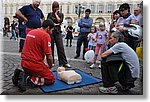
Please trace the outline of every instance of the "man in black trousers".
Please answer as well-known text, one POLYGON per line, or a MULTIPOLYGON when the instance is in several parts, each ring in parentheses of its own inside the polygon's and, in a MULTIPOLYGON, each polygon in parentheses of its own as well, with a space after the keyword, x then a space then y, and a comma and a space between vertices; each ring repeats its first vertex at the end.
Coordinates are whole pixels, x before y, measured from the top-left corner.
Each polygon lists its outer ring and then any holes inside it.
POLYGON ((84 59, 84 55, 86 51, 85 50, 88 46, 88 42, 87 37, 89 32, 90 34, 90 29, 92 25, 93 21, 94 20, 90 17, 89 16, 91 12, 91 10, 90 9, 86 9, 85 12, 85 17, 81 18, 78 23, 78 25, 80 28, 80 32, 78 36, 77 44, 76 55, 74 58, 76 59, 81 56, 80 55, 80 54, 82 42, 84 44, 83 53, 83 61, 84 59))

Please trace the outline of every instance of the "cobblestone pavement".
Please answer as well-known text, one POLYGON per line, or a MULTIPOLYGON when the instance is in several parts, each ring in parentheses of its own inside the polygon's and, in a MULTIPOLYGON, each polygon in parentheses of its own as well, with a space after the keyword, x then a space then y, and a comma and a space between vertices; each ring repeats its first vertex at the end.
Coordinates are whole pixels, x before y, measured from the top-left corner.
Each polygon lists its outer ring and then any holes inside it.
MULTIPOLYGON (((9 40, 9 38, 5 37, 4 38, 0 40, 3 42, 3 48, 2 52, 0 52, 2 55, 2 70, 1 74, 2 80, 0 83, 2 86, 1 94, 10 95, 8 94, 15 95, 105 95, 101 93, 100 93, 98 89, 101 85, 102 87, 102 83, 95 84, 77 88, 75 88, 67 90, 60 91, 48 93, 43 93, 40 88, 34 88, 30 86, 27 86, 27 90, 25 92, 21 92, 18 88, 18 87, 13 86, 11 78, 12 78, 13 73, 16 68, 21 68, 20 63, 20 53, 18 53, 18 42, 16 41, 9 40)), ((93 76, 101 78, 101 72, 99 68, 91 69, 89 68, 89 64, 82 60, 82 58, 77 59, 73 59, 73 58, 75 55, 76 44, 76 40, 73 40, 73 46, 71 47, 65 47, 65 50, 67 58, 69 63, 72 67, 74 69, 79 69, 87 73, 91 73, 93 76)), ((141 78, 138 78, 136 82, 136 87, 127 92, 123 92, 121 91, 117 94, 122 95, 142 95, 143 93, 143 83, 141 82, 141 78)), ((53 68, 54 72, 58 66, 57 57, 57 53, 55 53, 55 59, 56 57, 55 63, 56 61, 56 67, 53 68)), ((141 61, 141 69, 143 68, 142 63, 141 61)), ((65 46, 65 43, 64 44, 65 46)), ((142 74, 141 75, 142 77, 142 74)))

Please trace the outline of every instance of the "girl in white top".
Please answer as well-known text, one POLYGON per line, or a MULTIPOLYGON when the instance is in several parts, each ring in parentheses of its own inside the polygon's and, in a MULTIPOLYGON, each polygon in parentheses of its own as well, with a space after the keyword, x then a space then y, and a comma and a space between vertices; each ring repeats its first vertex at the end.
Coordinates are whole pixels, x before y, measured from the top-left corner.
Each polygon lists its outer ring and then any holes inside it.
POLYGON ((96 37, 96 33, 95 33, 96 31, 96 27, 92 26, 90 30, 90 33, 88 35, 88 46, 89 50, 94 50, 95 52, 96 42, 95 41, 96 37))

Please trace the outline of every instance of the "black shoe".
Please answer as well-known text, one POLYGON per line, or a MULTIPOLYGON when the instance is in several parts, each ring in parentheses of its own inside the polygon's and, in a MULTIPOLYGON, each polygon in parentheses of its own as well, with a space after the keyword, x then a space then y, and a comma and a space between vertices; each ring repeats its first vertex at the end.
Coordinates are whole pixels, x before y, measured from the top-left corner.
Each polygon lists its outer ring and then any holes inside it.
POLYGON ((123 90, 125 91, 129 91, 130 89, 135 87, 134 83, 128 83, 127 86, 123 86, 123 90))
POLYGON ((77 59, 79 56, 76 55, 74 58, 75 59, 77 59))
POLYGON ((123 87, 118 81, 114 83, 114 84, 118 90, 123 90, 123 87))
POLYGON ((71 68, 71 65, 67 64, 63 65, 63 67, 71 68))
POLYGON ((23 52, 22 51, 22 49, 19 49, 19 53, 23 52))
POLYGON ((26 91, 27 79, 29 77, 25 72, 21 72, 20 74, 21 78, 18 84, 19 89, 22 91, 26 91))
POLYGON ((70 47, 72 46, 71 44, 70 47))
POLYGON ((82 59, 83 60, 85 60, 84 56, 82 59))
POLYGON ((68 45, 65 46, 68 47, 68 45))
POLYGON ((129 86, 124 87, 126 86, 124 86, 122 87, 123 91, 128 91, 132 88, 129 86))
POLYGON ((19 85, 18 84, 18 83, 20 72, 21 72, 23 71, 19 69, 15 69, 14 74, 14 76, 12 76, 12 81, 15 86, 19 85))

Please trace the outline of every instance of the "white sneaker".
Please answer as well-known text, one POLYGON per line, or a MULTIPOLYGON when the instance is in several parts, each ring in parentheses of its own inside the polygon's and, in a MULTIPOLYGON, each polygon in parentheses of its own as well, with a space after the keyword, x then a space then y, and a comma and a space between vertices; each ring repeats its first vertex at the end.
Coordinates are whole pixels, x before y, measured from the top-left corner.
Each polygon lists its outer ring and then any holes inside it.
POLYGON ((101 66, 101 62, 98 67, 100 70, 101 66))
POLYGON ((71 68, 71 65, 70 64, 67 64, 63 65, 63 67, 71 68))
POLYGON ((90 64, 90 61, 86 61, 87 64, 90 64))
POLYGON ((97 66, 94 64, 93 64, 89 67, 92 69, 97 66))
POLYGON ((52 64, 52 67, 56 66, 54 65, 56 64, 52 64))
POLYGON ((107 88, 103 87, 99 87, 99 91, 103 93, 106 93, 117 94, 118 92, 117 88, 114 86, 113 87, 109 87, 107 88))

